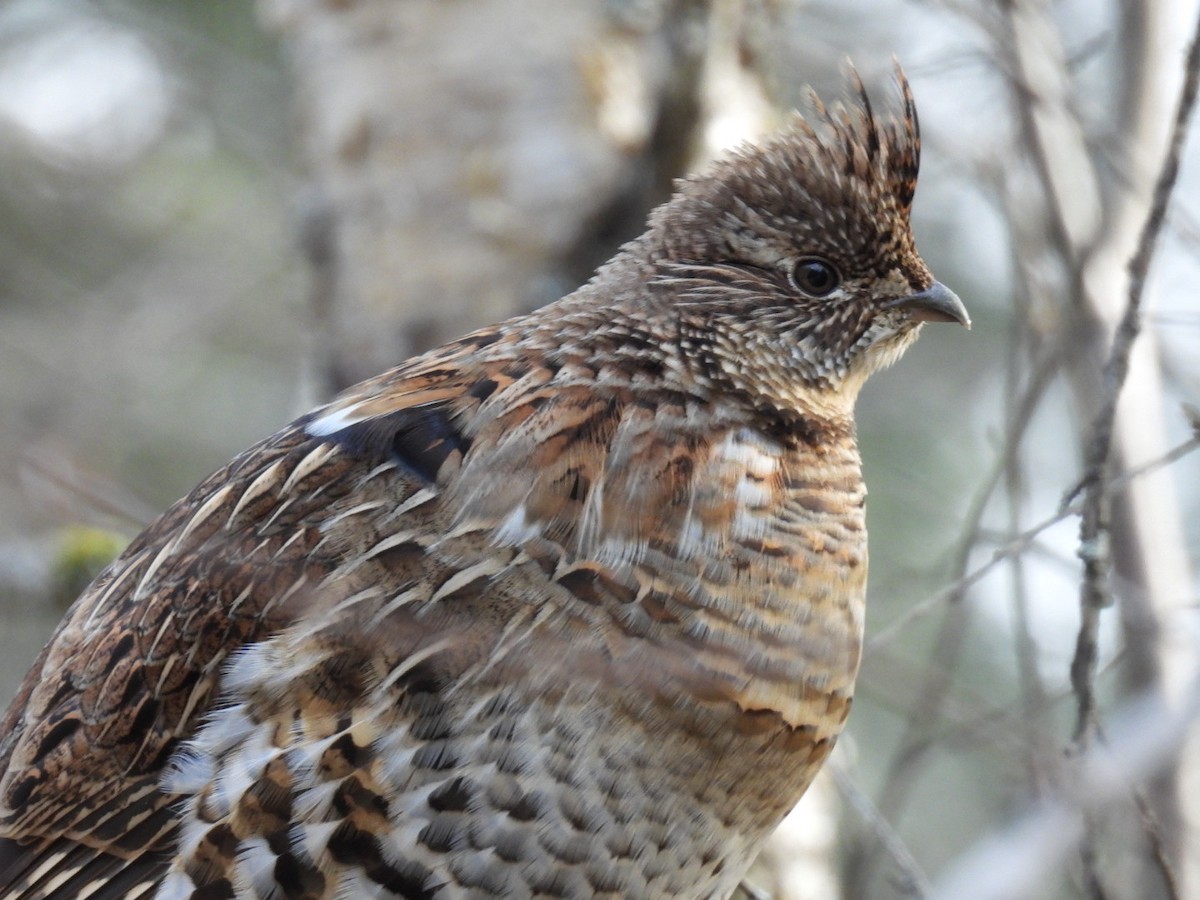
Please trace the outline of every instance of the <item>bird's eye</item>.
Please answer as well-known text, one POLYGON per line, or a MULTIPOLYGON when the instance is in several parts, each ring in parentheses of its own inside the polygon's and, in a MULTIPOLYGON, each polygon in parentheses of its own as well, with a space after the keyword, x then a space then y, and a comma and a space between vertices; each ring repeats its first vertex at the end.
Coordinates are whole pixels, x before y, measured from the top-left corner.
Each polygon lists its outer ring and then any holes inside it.
POLYGON ((837 269, 830 263, 820 258, 806 257, 797 261, 792 270, 791 279, 795 288, 807 295, 818 298, 826 296, 838 287, 841 280, 837 269))

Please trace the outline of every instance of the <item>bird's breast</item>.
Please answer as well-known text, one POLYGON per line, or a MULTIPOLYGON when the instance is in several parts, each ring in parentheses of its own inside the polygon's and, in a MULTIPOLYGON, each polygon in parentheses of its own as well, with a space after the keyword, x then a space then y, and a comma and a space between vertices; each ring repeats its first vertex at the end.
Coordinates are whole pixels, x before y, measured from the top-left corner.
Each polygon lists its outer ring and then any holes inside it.
POLYGON ((682 610, 676 640, 688 645, 692 661, 711 680, 708 689, 728 705, 734 733, 767 734, 791 752, 823 759, 845 720, 861 651, 867 560, 862 484, 857 452, 851 444, 817 453, 769 439, 748 428, 730 431, 711 447, 693 479, 687 502, 681 509, 674 568, 658 565, 658 580, 670 582, 661 590, 682 610))
POLYGON ((493 576, 481 609, 528 610, 528 598, 535 598, 541 632, 565 634, 577 653, 590 646, 615 660, 630 658, 630 673, 661 667, 675 705, 708 715, 719 706, 740 727, 748 715, 759 732, 772 722, 824 747, 841 728, 860 656, 866 572, 864 497, 858 453, 850 436, 816 445, 769 434, 744 423, 698 431, 692 425, 701 417, 685 404, 625 408, 613 426, 576 432, 610 437, 603 452, 580 452, 569 445, 558 452, 570 465, 530 464, 527 453, 505 470, 469 463, 464 479, 476 478, 459 519, 477 524, 492 553, 498 544, 522 559, 493 576))

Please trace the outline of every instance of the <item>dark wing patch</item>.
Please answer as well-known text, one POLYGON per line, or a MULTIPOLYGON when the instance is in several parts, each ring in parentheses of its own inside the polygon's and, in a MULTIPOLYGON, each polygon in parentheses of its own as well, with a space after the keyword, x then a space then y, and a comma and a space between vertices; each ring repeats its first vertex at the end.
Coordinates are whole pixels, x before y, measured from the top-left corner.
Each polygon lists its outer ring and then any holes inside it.
POLYGON ((443 402, 407 408, 352 424, 333 433, 327 438, 355 456, 382 461, 393 458, 410 472, 430 484, 437 481, 439 471, 451 456, 461 460, 471 446, 471 440, 463 434, 451 417, 449 405, 443 402))

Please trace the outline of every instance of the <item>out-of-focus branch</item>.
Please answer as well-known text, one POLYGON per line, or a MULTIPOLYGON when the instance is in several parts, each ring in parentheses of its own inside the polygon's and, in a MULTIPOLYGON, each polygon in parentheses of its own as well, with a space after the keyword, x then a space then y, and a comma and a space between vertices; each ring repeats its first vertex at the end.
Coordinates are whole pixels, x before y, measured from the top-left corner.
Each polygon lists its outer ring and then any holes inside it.
MULTIPOLYGON (((1030 549, 1040 535, 1057 524, 1082 512, 1082 498, 1077 493, 1073 498, 1069 497, 1055 514, 1026 529, 994 549, 990 559, 908 609, 886 627, 879 630, 866 644, 865 653, 869 654, 894 640, 901 631, 944 606, 961 598, 968 589, 982 580, 1007 560, 1030 549)), ((1106 488, 1110 493, 1122 490, 1130 483, 1143 476, 1158 471, 1200 448, 1200 433, 1168 451, 1161 457, 1118 475, 1111 476, 1106 488)))
MULTIPOLYGON (((1005 429, 1002 448, 966 514, 955 552, 954 571, 958 577, 930 599, 913 607, 892 624, 869 639, 864 652, 868 655, 894 637, 904 626, 936 609, 961 602, 969 589, 1001 562, 1015 558, 1019 551, 993 557, 992 563, 969 573, 971 555, 980 542, 984 515, 997 490, 1005 483, 1005 473, 1015 465, 1032 416, 1058 369, 1058 355, 1050 355, 1036 365, 1024 389, 1015 393, 1009 420, 1010 427, 1005 429)), ((904 733, 891 761, 880 800, 880 816, 898 818, 916 781, 913 774, 934 744, 930 739, 944 706, 963 643, 965 618, 960 610, 952 609, 943 622, 934 645, 935 655, 917 693, 921 700, 909 713, 904 733)), ((869 846, 856 850, 855 856, 862 859, 846 867, 861 884, 866 884, 870 866, 869 846)))
POLYGON ((1079 554, 1084 563, 1084 579, 1081 588, 1082 621, 1071 671, 1072 681, 1079 701, 1075 736, 1076 745, 1086 747, 1095 729, 1095 702, 1094 679, 1097 655, 1096 646, 1100 611, 1111 603, 1107 581, 1112 568, 1109 525, 1111 461, 1117 402, 1127 376, 1133 345, 1140 331, 1142 299, 1145 281, 1178 174, 1183 144, 1195 102, 1200 71, 1200 23, 1186 59, 1184 81, 1176 111, 1169 150, 1158 177, 1151 206, 1129 267, 1130 278, 1128 300, 1105 367, 1105 392, 1102 405, 1092 425, 1086 453, 1079 554))
POLYGON ((656 0, 633 9, 621 4, 498 1, 461 4, 425 0, 325 3, 315 0, 260 0, 258 6, 293 60, 300 149, 310 189, 302 206, 304 246, 314 269, 312 315, 319 394, 346 385, 473 327, 542 305, 569 291, 618 245, 636 234, 649 207, 663 199, 689 151, 698 125, 698 95, 709 11, 706 0, 656 0))
MULTIPOLYGON (((1139 4, 1124 4, 1117 81, 1122 92, 1108 124, 1122 141, 1108 156, 1117 177, 1102 180, 1094 128, 1086 127, 1076 107, 1074 79, 1055 21, 1045 6, 1024 0, 1010 0, 1004 5, 1012 31, 1011 58, 1016 111, 1022 122, 1022 148, 1036 174, 1040 196, 1045 199, 1046 240, 1042 263, 1058 270, 1061 286, 1046 294, 1047 307, 1055 308, 1067 364, 1064 370, 1082 420, 1095 423, 1105 416, 1109 426, 1103 435, 1095 428, 1080 436, 1081 451, 1088 462, 1083 483, 1095 486, 1095 503, 1082 508, 1083 614, 1072 678, 1079 699, 1080 721, 1072 741, 1084 747, 1096 724, 1095 677, 1100 611, 1111 600, 1107 580, 1114 572, 1126 588, 1121 593, 1121 616, 1128 654, 1119 674, 1126 689, 1173 691, 1192 669, 1178 649, 1167 644, 1163 620, 1178 613, 1179 594, 1188 580, 1181 525, 1163 474, 1115 495, 1107 485, 1113 470, 1163 452, 1166 441, 1161 411, 1162 390, 1152 345, 1139 348, 1146 360, 1130 383, 1129 397, 1119 409, 1111 365, 1102 379, 1098 360, 1110 359, 1129 311, 1123 297, 1121 262, 1137 256, 1139 235, 1164 146, 1158 77, 1162 54, 1153 50, 1163 14, 1139 4), (1127 414, 1136 405, 1137 421, 1127 414)), ((1140 829, 1153 850, 1149 868, 1137 872, 1138 852, 1124 865, 1099 845, 1109 826, 1089 819, 1083 853, 1085 894, 1096 900, 1112 892, 1143 891, 1155 868, 1171 891, 1171 855, 1185 853, 1184 821, 1179 812, 1177 771, 1168 767, 1148 789, 1140 829)), ((1114 834, 1114 848, 1138 845, 1114 834)), ((1123 357, 1126 371, 1133 344, 1131 337, 1123 357)))
POLYGON ((997 833, 987 835, 947 868, 931 895, 931 900, 1019 900, 1044 896, 1046 883, 1085 838, 1078 811, 1087 810, 1096 813, 1128 802, 1131 785, 1149 779, 1177 755, 1200 708, 1200 685, 1193 684, 1182 706, 1168 706, 1154 693, 1131 703, 1109 726, 1110 741, 1093 745, 1079 760, 1078 777, 1070 788, 1063 789, 997 833))
POLYGON ((904 897, 927 898, 932 890, 932 886, 924 871, 890 823, 856 782, 844 767, 836 763, 831 763, 829 768, 839 793, 848 809, 863 827, 869 830, 878 844, 882 848, 896 868, 898 875, 894 886, 899 894, 904 897))

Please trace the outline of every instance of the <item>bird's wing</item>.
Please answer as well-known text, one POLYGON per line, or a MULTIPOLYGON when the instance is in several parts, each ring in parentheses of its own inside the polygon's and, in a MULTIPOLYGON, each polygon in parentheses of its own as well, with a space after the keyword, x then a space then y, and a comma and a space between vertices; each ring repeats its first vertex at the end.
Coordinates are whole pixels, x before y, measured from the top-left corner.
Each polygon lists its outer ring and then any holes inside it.
MULTIPOLYGON (((164 768, 211 713, 219 696, 233 696, 221 680, 232 654, 250 644, 262 653, 239 659, 243 693, 255 697, 257 722, 275 716, 297 721, 324 709, 317 732, 346 725, 330 704, 352 703, 368 689, 340 670, 315 686, 316 694, 336 683, 333 697, 306 695, 304 716, 295 705, 306 681, 284 685, 291 656, 275 658, 275 682, 256 664, 274 654, 323 653, 333 667, 351 665, 375 687, 388 678, 401 689, 424 650, 452 636, 465 667, 516 618, 555 591, 582 593, 595 605, 662 605, 626 571, 637 559, 674 540, 662 516, 694 474, 686 452, 655 436, 662 415, 688 416, 683 407, 639 408, 623 389, 594 390, 549 364, 533 363, 502 346, 480 355, 497 337, 483 332, 375 380, 242 454, 154 522, 77 601, 31 672, 3 722, 0 768, 0 894, 8 900, 50 896, 130 897, 162 876, 178 824, 177 796, 160 789, 164 768), (418 622, 423 606, 452 599, 460 613, 418 622), (375 643, 348 664, 346 654, 373 636, 375 643), (572 569, 572 561, 584 557, 612 564, 572 569), (633 455, 651 463, 630 468, 633 455)), ((167 786, 181 792, 194 766, 167 786)))
POLYGON ((444 487, 440 469, 460 463, 463 449, 458 435, 482 403, 468 391, 487 375, 457 367, 485 339, 473 337, 364 386, 350 398, 390 404, 388 416, 335 436, 309 432, 310 415, 251 449, 206 480, 149 526, 77 600, 29 673, 0 725, 0 897, 126 896, 140 875, 162 868, 156 853, 174 829, 176 816, 159 783, 166 762, 212 708, 225 662, 239 647, 278 632, 330 598, 326 578, 387 529, 403 528, 403 516, 384 516, 419 492, 436 503, 444 487), (127 882, 108 881, 119 869, 131 873, 127 882))
MULTIPOLYGON (((319 577, 329 562, 307 555, 318 539, 310 522, 316 508, 306 501, 303 473, 338 486, 339 468, 348 473, 352 465, 293 428, 255 448, 206 481, 152 524, 78 599, 30 672, 4 719, 0 747, 0 884, 2 897, 89 896, 81 887, 153 852, 174 826, 169 797, 158 789, 159 770, 211 705, 222 664, 233 649, 285 624, 293 614, 288 602, 295 589, 319 577)), ((125 896, 102 888, 94 896, 125 896)))

